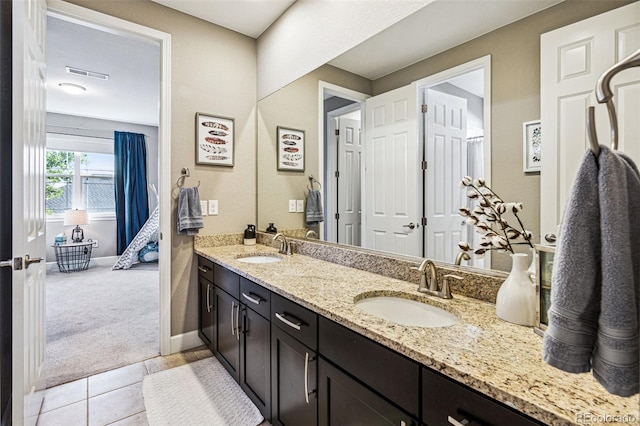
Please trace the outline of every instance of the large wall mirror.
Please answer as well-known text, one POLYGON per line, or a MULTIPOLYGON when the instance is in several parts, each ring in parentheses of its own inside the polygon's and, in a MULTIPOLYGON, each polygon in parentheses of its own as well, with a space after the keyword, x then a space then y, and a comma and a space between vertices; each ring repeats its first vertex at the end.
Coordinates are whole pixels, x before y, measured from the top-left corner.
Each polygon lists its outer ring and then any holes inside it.
MULTIPOLYGON (((468 241, 474 246, 474 230, 462 225, 457 209, 468 204, 464 191, 456 185, 461 176, 484 177, 505 201, 523 202, 524 208, 520 216, 535 241, 539 241, 540 204, 539 173, 522 171, 522 124, 540 118, 540 34, 620 6, 626 2, 563 2, 482 36, 380 77, 363 76, 334 66, 343 63, 340 58, 324 65, 258 102, 258 229, 265 230, 271 222, 280 230, 309 230, 321 240, 454 263, 458 251, 457 242, 468 241), (304 130, 304 170, 278 170, 278 158, 286 152, 296 154, 294 144, 283 148, 277 136, 277 127, 304 130), (306 200, 310 190, 320 190, 324 220, 307 222, 305 212, 290 211, 290 200, 306 200), (434 114, 421 114, 423 104, 434 114), (403 123, 411 123, 407 128, 397 128, 403 123)), ((505 270, 511 265, 507 254, 500 253, 487 260, 470 259, 462 264, 505 270)), ((379 54, 402 46, 380 45, 379 54)))

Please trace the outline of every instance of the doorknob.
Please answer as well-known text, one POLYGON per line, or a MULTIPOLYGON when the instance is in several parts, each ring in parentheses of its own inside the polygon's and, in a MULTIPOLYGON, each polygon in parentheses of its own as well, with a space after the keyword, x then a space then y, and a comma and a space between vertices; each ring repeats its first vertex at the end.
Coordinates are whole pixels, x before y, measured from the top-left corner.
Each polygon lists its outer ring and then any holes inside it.
POLYGON ((0 267, 8 267, 13 269, 14 270, 21 270, 22 268, 22 259, 21 257, 17 257, 15 258, 3 261, 0 261, 0 267))
POLYGON ((547 235, 546 233, 544 237, 547 242, 551 243, 555 243, 557 239, 556 235, 552 233, 548 233, 547 235))
POLYGON ((42 257, 31 258, 27 253, 25 256, 25 269, 28 269, 29 266, 34 263, 40 263, 40 262, 45 259, 42 257))
POLYGON ((403 225, 403 227, 407 227, 412 230, 417 226, 412 222, 407 225, 403 225))

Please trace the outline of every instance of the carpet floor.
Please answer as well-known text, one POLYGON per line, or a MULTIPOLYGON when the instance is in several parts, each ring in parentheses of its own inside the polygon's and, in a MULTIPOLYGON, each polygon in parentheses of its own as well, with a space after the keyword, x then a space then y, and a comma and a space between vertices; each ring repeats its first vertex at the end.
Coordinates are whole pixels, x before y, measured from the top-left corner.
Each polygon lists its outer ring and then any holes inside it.
POLYGON ((157 268, 151 269, 146 264, 145 267, 112 271, 109 266, 91 267, 85 271, 66 273, 56 271, 47 273, 46 323, 47 339, 45 360, 47 371, 47 388, 155 357, 159 354, 159 274, 157 268))
POLYGON ((148 423, 152 426, 213 425, 218 426, 258 426, 264 419, 258 409, 224 368, 213 356, 193 363, 146 376, 143 381, 143 394, 148 423))

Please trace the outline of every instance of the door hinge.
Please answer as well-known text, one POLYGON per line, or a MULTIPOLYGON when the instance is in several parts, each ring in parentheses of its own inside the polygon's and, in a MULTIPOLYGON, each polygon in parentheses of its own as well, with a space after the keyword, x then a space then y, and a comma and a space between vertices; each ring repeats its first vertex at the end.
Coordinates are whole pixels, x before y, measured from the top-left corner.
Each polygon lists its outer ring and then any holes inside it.
POLYGON ((339 136, 339 129, 335 129, 335 135, 338 136, 339 136))
POLYGON ((427 161, 421 161, 421 169, 423 170, 427 170, 427 161))
POLYGON ((0 261, 0 267, 8 267, 12 269, 13 270, 22 270, 23 268, 23 258, 21 257, 18 257, 4 261, 0 261))
POLYGON ((427 113, 428 109, 428 106, 425 104, 424 103, 421 107, 421 111, 423 114, 427 113))
POLYGON ((334 176, 337 178, 339 178, 340 173, 339 171, 335 171, 334 176))
POLYGON ((335 219, 338 220, 340 219, 340 215, 339 213, 335 213, 335 219))
POLYGON ((427 219, 426 217, 422 217, 421 220, 421 225, 424 226, 422 227, 427 226, 427 219))

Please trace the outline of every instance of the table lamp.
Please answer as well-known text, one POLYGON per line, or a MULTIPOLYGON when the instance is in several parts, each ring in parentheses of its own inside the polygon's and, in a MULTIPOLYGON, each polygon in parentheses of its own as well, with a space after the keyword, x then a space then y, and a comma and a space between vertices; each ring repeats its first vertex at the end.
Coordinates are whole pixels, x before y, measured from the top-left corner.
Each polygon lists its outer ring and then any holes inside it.
POLYGON ((85 225, 89 223, 88 212, 85 210, 74 209, 72 210, 67 210, 65 213, 64 226, 72 225, 76 225, 72 232, 71 238, 73 243, 78 243, 83 241, 84 237, 83 230, 79 225, 85 225))

